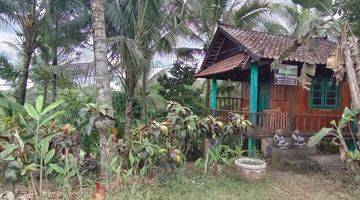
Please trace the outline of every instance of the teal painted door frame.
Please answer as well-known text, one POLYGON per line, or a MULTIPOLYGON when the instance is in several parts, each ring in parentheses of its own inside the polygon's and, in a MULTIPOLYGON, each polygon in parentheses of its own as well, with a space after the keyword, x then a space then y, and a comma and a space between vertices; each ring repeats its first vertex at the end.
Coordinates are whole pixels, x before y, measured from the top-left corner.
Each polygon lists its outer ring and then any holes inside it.
POLYGON ((217 81, 216 79, 212 79, 211 86, 210 103, 211 108, 211 112, 212 116, 214 116, 215 118, 216 113, 215 109, 217 109, 217 96, 218 90, 217 81))
MULTIPOLYGON (((256 114, 255 114, 258 110, 258 94, 259 88, 258 90, 259 82, 259 72, 257 64, 257 63, 252 62, 250 68, 250 106, 249 110, 250 114, 250 121, 254 124, 256 124, 256 114)), ((254 157, 255 155, 255 139, 249 137, 248 140, 248 146, 249 156, 254 157)))

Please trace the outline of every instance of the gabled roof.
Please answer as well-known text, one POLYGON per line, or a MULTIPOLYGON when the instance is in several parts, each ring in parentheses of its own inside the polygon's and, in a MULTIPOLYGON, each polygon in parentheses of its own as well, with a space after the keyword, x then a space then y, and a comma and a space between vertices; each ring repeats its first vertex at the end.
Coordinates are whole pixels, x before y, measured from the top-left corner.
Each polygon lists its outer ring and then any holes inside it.
MULTIPOLYGON (((284 51, 296 42, 297 38, 293 37, 272 34, 249 30, 240 29, 229 25, 220 24, 218 28, 228 36, 226 37, 230 37, 238 43, 238 45, 242 47, 244 51, 248 51, 251 54, 257 56, 253 59, 275 59, 284 51)), ((323 38, 318 38, 320 39, 318 48, 313 56, 315 64, 326 64, 328 58, 336 46, 336 43, 330 41, 323 38)), ((290 55, 285 61, 305 62, 305 46, 300 46, 292 53, 290 55)))
POLYGON ((199 78, 204 78, 210 75, 215 75, 220 74, 226 72, 228 72, 237 68, 241 68, 245 65, 246 65, 250 58, 250 56, 246 53, 242 52, 238 54, 237 54, 226 59, 220 61, 213 64, 201 71, 197 73, 194 77, 199 78))

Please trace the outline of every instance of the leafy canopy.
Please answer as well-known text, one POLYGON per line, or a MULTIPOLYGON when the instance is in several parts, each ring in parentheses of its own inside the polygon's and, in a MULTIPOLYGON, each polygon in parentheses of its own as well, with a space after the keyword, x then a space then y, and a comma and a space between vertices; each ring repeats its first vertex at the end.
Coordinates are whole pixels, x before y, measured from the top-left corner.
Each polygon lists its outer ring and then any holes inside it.
POLYGON ((173 68, 170 71, 171 77, 166 74, 160 76, 157 80, 161 87, 159 90, 159 95, 161 95, 164 99, 177 102, 181 104, 181 105, 185 105, 189 107, 195 114, 203 114, 204 110, 205 110, 202 97, 199 95, 202 93, 200 89, 195 89, 193 86, 195 80, 193 77, 196 71, 196 67, 185 63, 181 61, 176 61, 173 68))

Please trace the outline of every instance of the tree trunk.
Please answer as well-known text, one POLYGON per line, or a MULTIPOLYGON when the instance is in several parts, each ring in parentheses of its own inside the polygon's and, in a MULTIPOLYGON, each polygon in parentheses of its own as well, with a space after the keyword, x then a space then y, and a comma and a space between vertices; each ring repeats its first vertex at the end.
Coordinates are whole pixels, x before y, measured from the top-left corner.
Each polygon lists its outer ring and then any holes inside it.
POLYGON ((352 103, 355 108, 360 108, 359 90, 358 85, 356 81, 356 77, 354 68, 353 61, 351 57, 351 47, 349 43, 346 43, 345 50, 344 48, 345 64, 346 70, 348 83, 349 83, 351 99, 352 99, 352 103))
MULTIPOLYGON (((111 75, 107 61, 107 47, 106 43, 105 22, 104 4, 104 0, 92 0, 92 12, 93 30, 94 52, 94 57, 95 71, 96 83, 98 91, 98 98, 97 100, 100 105, 107 105, 107 115, 112 117, 114 115, 113 111, 110 86, 111 75)), ((110 148, 116 146, 113 141, 111 137, 106 137, 107 135, 111 136, 110 132, 114 127, 114 121, 110 118, 106 116, 97 118, 95 125, 100 135, 100 153, 101 173, 101 177, 104 178, 107 176, 106 168, 114 154, 114 148, 110 148)))
POLYGON ((19 104, 24 105, 26 97, 27 87, 28 80, 29 74, 29 70, 31 58, 33 51, 30 45, 25 45, 28 47, 25 47, 25 54, 22 62, 23 66, 22 71, 23 69, 23 73, 20 79, 20 84, 16 92, 16 99, 19 104))
POLYGON ((208 109, 210 106, 210 81, 208 78, 206 81, 206 92, 205 101, 205 105, 208 109))
MULTIPOLYGON (((351 55, 353 62, 354 67, 355 79, 357 83, 358 90, 360 90, 360 62, 358 44, 358 38, 354 36, 350 36, 352 37, 349 37, 349 42, 351 49, 351 55)), ((360 115, 357 115, 357 137, 360 141, 360 115)), ((360 101, 360 95, 358 92, 358 100, 360 101)), ((360 107, 356 107, 359 108, 360 108, 360 107)), ((360 102, 358 103, 360 104, 360 102)))
MULTIPOLYGON (((56 101, 57 93, 57 74, 52 74, 51 87, 51 96, 52 94, 51 99, 52 97, 51 101, 54 102, 56 101)), ((53 51, 54 51, 53 59, 52 64, 54 66, 58 65, 57 52, 57 47, 55 47, 53 51)))
POLYGON ((48 88, 49 82, 47 78, 45 81, 44 79, 43 88, 44 86, 43 90, 44 104, 46 107, 47 103, 47 98, 48 88))
POLYGON ((142 99, 142 111, 141 115, 142 119, 145 119, 147 116, 147 100, 146 102, 147 94, 147 83, 148 73, 148 69, 144 69, 143 75, 142 78, 142 93, 141 91, 142 99))
POLYGON ((125 116, 124 133, 125 133, 124 137, 125 141, 128 141, 131 137, 131 128, 132 116, 133 98, 133 94, 128 94, 127 98, 126 99, 125 116))

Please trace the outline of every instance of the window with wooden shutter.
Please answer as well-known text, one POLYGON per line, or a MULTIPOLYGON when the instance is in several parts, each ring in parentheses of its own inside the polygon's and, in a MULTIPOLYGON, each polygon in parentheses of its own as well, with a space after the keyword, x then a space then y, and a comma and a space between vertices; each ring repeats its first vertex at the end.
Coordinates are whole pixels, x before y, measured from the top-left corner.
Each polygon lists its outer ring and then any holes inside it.
POLYGON ((312 82, 310 93, 310 108, 314 108, 335 109, 339 107, 339 88, 335 81, 328 76, 318 76, 320 77, 315 77, 312 82))

